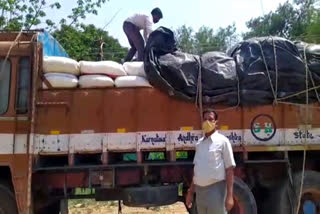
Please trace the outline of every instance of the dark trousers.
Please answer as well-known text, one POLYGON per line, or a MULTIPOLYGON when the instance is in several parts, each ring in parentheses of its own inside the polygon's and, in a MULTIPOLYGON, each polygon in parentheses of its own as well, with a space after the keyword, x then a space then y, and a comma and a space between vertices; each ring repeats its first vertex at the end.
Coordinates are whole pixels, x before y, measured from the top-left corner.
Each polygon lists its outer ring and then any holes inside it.
POLYGON ((128 39, 129 43, 131 47, 127 55, 124 60, 125 62, 130 61, 131 61, 137 51, 138 51, 138 56, 137 60, 139 61, 143 61, 144 55, 144 40, 141 34, 140 35, 140 30, 133 24, 129 22, 124 22, 123 27, 123 29, 128 39))

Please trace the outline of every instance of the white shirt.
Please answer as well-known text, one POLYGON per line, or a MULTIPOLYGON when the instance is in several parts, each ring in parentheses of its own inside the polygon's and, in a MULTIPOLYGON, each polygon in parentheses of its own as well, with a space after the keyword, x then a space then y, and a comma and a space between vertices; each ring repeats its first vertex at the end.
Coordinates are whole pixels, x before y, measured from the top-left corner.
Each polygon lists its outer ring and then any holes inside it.
POLYGON ((230 167, 235 167, 235 163, 233 155, 232 148, 231 144, 228 138, 221 134, 216 131, 209 137, 204 137, 199 140, 196 145, 196 151, 194 159, 194 176, 193 180, 195 185, 202 186, 207 186, 215 183, 225 179, 225 170, 230 167))
POLYGON ((125 20, 127 22, 129 22, 133 24, 139 28, 139 30, 143 30, 144 32, 144 37, 146 43, 147 39, 152 31, 152 27, 153 23, 152 18, 148 16, 143 14, 137 13, 130 17, 125 20))

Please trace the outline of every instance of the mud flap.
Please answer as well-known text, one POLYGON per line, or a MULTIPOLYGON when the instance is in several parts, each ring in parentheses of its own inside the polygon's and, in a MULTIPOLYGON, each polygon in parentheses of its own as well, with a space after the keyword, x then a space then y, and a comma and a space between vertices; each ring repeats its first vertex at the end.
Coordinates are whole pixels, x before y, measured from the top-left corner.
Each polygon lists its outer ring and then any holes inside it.
POLYGON ((164 186, 154 187, 149 186, 145 187, 130 188, 126 188, 124 191, 124 196, 123 203, 128 206, 139 207, 145 207, 160 206, 172 204, 178 201, 178 186, 176 185, 172 185, 168 186, 164 186))

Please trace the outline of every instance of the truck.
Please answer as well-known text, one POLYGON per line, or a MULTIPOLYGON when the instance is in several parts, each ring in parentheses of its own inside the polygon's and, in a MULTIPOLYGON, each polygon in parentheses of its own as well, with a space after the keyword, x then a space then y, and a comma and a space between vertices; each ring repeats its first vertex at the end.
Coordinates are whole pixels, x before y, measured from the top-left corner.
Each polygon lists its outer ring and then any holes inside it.
MULTIPOLYGON (((180 201, 185 202, 185 196, 193 175, 193 159, 195 152, 195 144, 202 135, 201 126, 201 109, 194 103, 176 99, 155 88, 133 88, 53 89, 45 90, 42 86, 43 77, 42 61, 44 54, 59 47, 55 39, 41 39, 42 31, 0 32, 0 161, 0 213, 9 214, 68 213, 67 199, 87 198, 103 201, 120 201, 127 206, 146 207, 168 205, 180 201)), ((295 212, 299 208, 299 213, 319 213, 320 191, 320 105, 316 103, 307 105, 289 104, 279 104, 229 108, 222 106, 214 106, 219 115, 219 132, 228 137, 232 145, 236 162, 234 189, 234 207, 230 213, 237 214, 276 213, 287 214, 295 212)), ((188 213, 197 213, 195 200, 188 213)))

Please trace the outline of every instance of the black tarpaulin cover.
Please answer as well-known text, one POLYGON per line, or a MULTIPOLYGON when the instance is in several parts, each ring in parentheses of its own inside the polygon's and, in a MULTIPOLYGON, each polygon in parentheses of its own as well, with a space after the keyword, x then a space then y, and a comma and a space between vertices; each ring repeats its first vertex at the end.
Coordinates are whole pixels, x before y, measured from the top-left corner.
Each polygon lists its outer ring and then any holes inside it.
MULTIPOLYGON (((299 50, 296 45, 290 41, 279 37, 268 37, 254 38, 241 42, 232 48, 227 54, 220 52, 210 52, 200 56, 184 53, 177 50, 174 34, 170 29, 161 27, 151 33, 146 46, 144 63, 147 76, 151 84, 172 96, 191 101, 195 101, 197 94, 197 89, 201 86, 202 90, 203 102, 207 104, 223 104, 229 106, 240 105, 251 105, 270 104, 276 99, 298 103, 303 103, 306 99, 304 94, 286 99, 286 97, 297 93, 306 90, 306 67, 303 59, 301 55, 301 47, 299 50), (201 71, 201 84, 198 84, 198 79, 201 71)), ((309 88, 320 84, 320 77, 317 75, 319 63, 319 46, 309 46, 307 57, 310 70, 308 81, 309 88)), ((309 102, 317 101, 315 91, 309 91, 309 102)))

